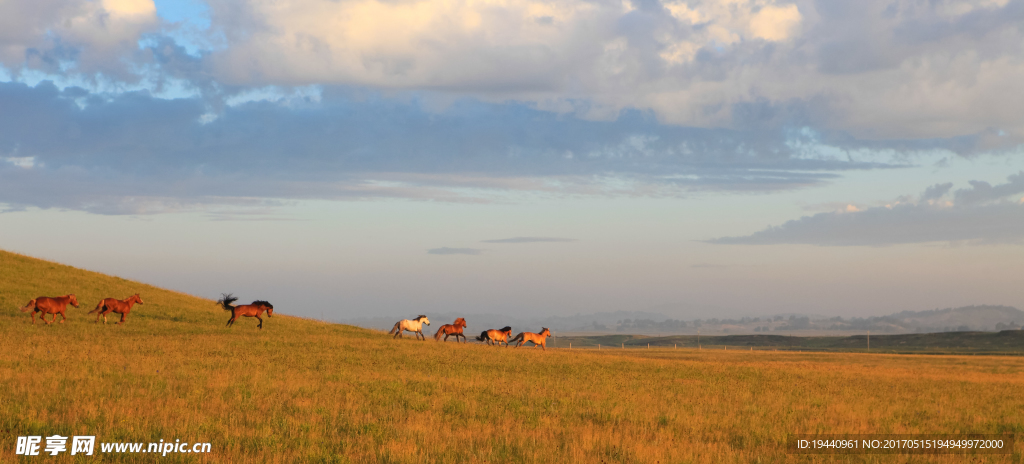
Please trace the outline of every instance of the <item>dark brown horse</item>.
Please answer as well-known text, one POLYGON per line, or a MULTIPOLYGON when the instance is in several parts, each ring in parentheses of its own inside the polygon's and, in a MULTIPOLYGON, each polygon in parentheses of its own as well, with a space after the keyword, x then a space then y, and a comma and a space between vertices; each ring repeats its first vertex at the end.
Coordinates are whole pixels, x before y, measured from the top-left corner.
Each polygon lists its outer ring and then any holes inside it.
POLYGON ((511 341, 518 341, 517 348, 527 342, 533 342, 535 347, 540 346, 544 350, 546 350, 546 339, 550 334, 549 328, 542 328, 542 330, 539 334, 526 332, 518 334, 511 341))
POLYGON ((466 338, 462 331, 467 325, 465 319, 460 317, 455 320, 453 324, 446 324, 441 326, 435 335, 435 340, 440 341, 441 334, 444 334, 444 341, 447 341, 449 336, 454 336, 458 342, 460 336, 466 343, 466 338))
POLYGON ((40 319, 47 324, 54 322, 58 313, 62 316, 61 324, 67 320, 65 315, 66 307, 69 303, 78 309, 79 305, 77 298, 74 294, 71 294, 60 297, 39 297, 29 301, 27 305, 21 308, 22 312, 32 311, 32 323, 34 324, 36 311, 40 313, 40 319), (48 322, 44 319, 46 314, 53 314, 52 320, 48 322))
POLYGON ((107 322, 107 315, 111 312, 117 313, 121 315, 121 319, 118 323, 119 325, 124 323, 129 312, 134 304, 144 304, 139 294, 135 294, 123 300, 118 300, 114 298, 105 298, 98 303, 95 309, 88 313, 98 312, 97 317, 95 322, 98 323, 101 315, 105 325, 107 322))
POLYGON ((238 316, 255 317, 260 321, 257 329, 262 329, 263 320, 260 316, 265 310, 270 318, 273 312, 273 305, 266 301, 260 300, 253 301, 250 305, 231 306, 231 304, 239 299, 231 294, 222 294, 222 298, 217 303, 222 305, 224 309, 232 311, 232 316, 225 326, 232 326, 238 316))
POLYGON ((480 336, 475 339, 482 342, 486 341, 489 344, 493 344, 497 343, 498 347, 503 341, 508 347, 508 338, 512 331, 511 327, 507 326, 501 329, 494 329, 483 331, 480 336))

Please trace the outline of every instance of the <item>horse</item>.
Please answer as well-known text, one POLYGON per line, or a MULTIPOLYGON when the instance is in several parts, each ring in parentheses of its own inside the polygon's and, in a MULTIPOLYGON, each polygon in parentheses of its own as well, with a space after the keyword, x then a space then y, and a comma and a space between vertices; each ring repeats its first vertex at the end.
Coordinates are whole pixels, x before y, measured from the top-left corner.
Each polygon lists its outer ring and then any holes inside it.
POLYGON ((447 341, 448 336, 454 336, 458 343, 460 336, 465 344, 466 338, 462 331, 467 325, 465 319, 460 317, 455 320, 453 324, 448 324, 442 325, 434 336, 435 340, 440 341, 441 334, 444 334, 444 341, 447 341))
POLYGON ((526 332, 517 334, 511 341, 515 341, 518 340, 517 348, 521 346, 526 342, 530 342, 534 343, 535 347, 540 346, 544 350, 546 350, 546 339, 550 334, 549 328, 542 328, 542 330, 539 334, 526 332))
POLYGON ((69 303, 76 308, 80 307, 76 295, 70 294, 59 297, 39 297, 28 302, 27 305, 21 308, 21 312, 25 312, 32 311, 32 322, 34 325, 35 319, 35 312, 41 313, 40 318, 44 323, 50 324, 54 322, 58 313, 62 316, 61 324, 67 320, 65 315, 66 307, 69 303), (45 319, 45 314, 53 314, 51 321, 47 322, 45 319))
POLYGON ((422 331, 422 324, 430 325, 429 319, 424 315, 420 315, 416 318, 411 320, 404 319, 396 323, 389 333, 390 334, 394 334, 394 338, 403 338, 403 331, 409 331, 419 335, 414 335, 418 340, 421 336, 425 342, 425 337, 422 331))
POLYGON ((511 334, 512 329, 508 326, 501 329, 491 329, 482 332, 480 336, 475 339, 482 342, 486 341, 487 343, 492 345, 496 342, 499 347, 502 341, 508 346, 508 338, 511 334))
POLYGON ((217 302, 226 310, 232 311, 232 316, 225 326, 232 326, 238 316, 255 317, 260 321, 257 328, 262 329, 263 320, 260 316, 265 310, 268 317, 272 317, 273 311, 273 305, 266 301, 260 300, 253 301, 250 305, 246 305, 232 306, 231 304, 239 299, 231 294, 222 294, 222 299, 217 302))
POLYGON ((95 323, 98 323, 101 315, 105 325, 107 322, 107 315, 111 312, 117 313, 121 315, 121 319, 118 323, 119 325, 124 323, 129 312, 134 304, 144 304, 139 294, 135 294, 123 300, 118 300, 114 298, 105 298, 98 303, 95 309, 87 314, 98 312, 95 323))

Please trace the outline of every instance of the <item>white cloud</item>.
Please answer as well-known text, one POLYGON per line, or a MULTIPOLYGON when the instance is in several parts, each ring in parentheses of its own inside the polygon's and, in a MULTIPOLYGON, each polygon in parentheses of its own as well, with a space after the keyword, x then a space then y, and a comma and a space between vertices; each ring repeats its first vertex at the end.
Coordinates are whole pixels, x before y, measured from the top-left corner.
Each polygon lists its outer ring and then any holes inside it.
POLYGON ((35 157, 7 157, 2 160, 15 166, 26 169, 30 169, 36 166, 35 157))
POLYGON ((779 6, 769 5, 762 8, 751 20, 750 28, 751 32, 754 37, 772 41, 778 41, 790 38, 794 30, 799 24, 801 20, 801 16, 796 5, 791 5, 779 6))
POLYGON ((155 31, 159 25, 153 0, 106 0, 99 2, 80 0, 57 0, 23 1, 14 0, 0 3, 0 63, 16 71, 23 66, 55 72, 105 73, 129 77, 132 65, 127 62, 138 49, 138 42, 142 34, 155 31))
POLYGON ((565 0, 545 1, 483 0, 355 0, 209 1, 211 26, 203 43, 219 44, 190 58, 170 56, 151 36, 140 46, 140 37, 163 29, 152 0, 20 0, 0 3, 0 62, 16 76, 24 66, 56 74, 99 73, 126 81, 184 79, 215 94, 278 86, 341 85, 396 91, 432 92, 450 100, 468 96, 494 102, 514 100, 598 119, 612 119, 624 108, 652 109, 661 122, 686 126, 736 128, 741 124, 813 124, 818 130, 842 132, 858 139, 882 141, 973 136, 976 150, 1006 150, 1024 142, 1024 92, 1016 91, 1024 80, 1024 7, 1005 0, 946 0, 934 2, 867 0, 854 4, 805 0, 710 0, 643 2, 565 0), (744 106, 764 104, 777 107, 797 105, 810 109, 799 117, 761 122, 741 111, 744 106))

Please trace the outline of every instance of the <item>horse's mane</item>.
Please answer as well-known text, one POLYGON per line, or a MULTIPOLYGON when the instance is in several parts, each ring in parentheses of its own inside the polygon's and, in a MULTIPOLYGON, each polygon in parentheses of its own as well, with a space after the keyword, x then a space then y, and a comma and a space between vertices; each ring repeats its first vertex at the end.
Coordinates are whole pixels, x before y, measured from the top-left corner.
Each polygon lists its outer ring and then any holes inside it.
POLYGON ((513 329, 509 326, 503 327, 505 328, 500 329, 500 331, 505 332, 511 332, 512 330, 513 329))
POLYGON ((425 315, 420 315, 413 320, 419 320, 427 318, 427 316, 425 315))
POLYGON ((251 305, 256 306, 264 306, 273 309, 273 305, 268 302, 269 301, 261 300, 256 300, 251 303, 251 305))
POLYGON ((238 297, 233 296, 230 292, 226 294, 222 294, 222 299, 217 301, 217 305, 218 304, 222 305, 225 310, 229 310, 233 309, 232 303, 238 300, 238 297))
POLYGON ((455 326, 459 326, 466 327, 466 321, 461 317, 460 317, 456 319, 452 325, 455 326))

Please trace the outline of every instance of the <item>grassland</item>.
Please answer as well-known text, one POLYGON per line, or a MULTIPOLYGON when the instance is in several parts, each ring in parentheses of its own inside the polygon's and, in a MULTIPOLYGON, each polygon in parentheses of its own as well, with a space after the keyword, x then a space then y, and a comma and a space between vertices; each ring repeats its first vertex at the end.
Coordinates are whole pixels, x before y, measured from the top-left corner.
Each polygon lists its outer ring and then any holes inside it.
MULTIPOLYGON (((836 462, 966 462, 963 456, 787 456, 784 445, 790 433, 1024 433, 1024 358, 1003 356, 912 356, 883 354, 674 349, 616 350, 517 349, 393 339, 380 332, 284 316, 290 308, 276 301, 277 314, 258 332, 251 318, 225 329, 227 314, 207 300, 0 251, 0 358, 0 428, 2 435, 0 462, 14 462, 15 438, 20 435, 96 435, 99 441, 151 442, 163 439, 213 443, 213 454, 152 456, 124 454, 79 459, 83 462, 232 462, 537 463, 836 462), (70 310, 68 324, 28 325, 29 316, 16 310, 32 297, 77 292, 83 308, 70 310), (95 324, 84 314, 103 296, 123 297, 139 291, 147 303, 134 309, 125 326, 95 324)), ((1024 462, 1021 442, 1012 455, 972 457, 970 462, 1024 462)), ((50 458, 19 458, 26 462, 51 462, 50 458)), ((73 462, 66 453, 51 461, 73 462)))

